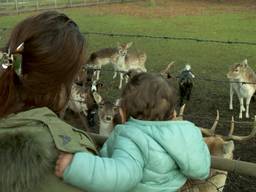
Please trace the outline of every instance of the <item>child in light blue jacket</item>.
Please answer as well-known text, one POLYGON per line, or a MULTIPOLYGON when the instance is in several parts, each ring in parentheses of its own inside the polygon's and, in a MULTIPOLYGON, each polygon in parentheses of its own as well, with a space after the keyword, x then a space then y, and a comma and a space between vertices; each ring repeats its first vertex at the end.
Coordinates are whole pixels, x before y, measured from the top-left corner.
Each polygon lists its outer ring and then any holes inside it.
POLYGON ((101 149, 100 153, 101 157, 89 153, 81 152, 75 154, 74 156, 70 154, 62 154, 59 158, 56 165, 56 175, 64 178, 65 182, 69 183, 86 191, 93 192, 121 192, 125 191, 134 192, 173 192, 179 190, 185 183, 188 178, 195 179, 204 179, 208 177, 210 166, 210 155, 199 128, 192 123, 187 121, 172 120, 176 103, 176 91, 170 83, 159 75, 147 73, 141 73, 136 75, 129 81, 122 94, 120 106, 120 113, 123 120, 123 124, 117 125, 112 133, 101 149))

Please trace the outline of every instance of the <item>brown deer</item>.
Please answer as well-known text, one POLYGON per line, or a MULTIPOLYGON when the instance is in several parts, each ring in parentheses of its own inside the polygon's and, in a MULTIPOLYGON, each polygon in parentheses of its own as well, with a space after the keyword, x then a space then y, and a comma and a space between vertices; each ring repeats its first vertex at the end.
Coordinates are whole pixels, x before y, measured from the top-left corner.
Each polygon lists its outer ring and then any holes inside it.
POLYGON ((87 65, 93 67, 91 68, 96 69, 95 73, 94 73, 96 76, 96 80, 99 80, 100 72, 101 68, 105 65, 110 64, 116 65, 117 62, 119 62, 120 58, 125 57, 127 53, 128 48, 131 47, 132 43, 133 42, 129 42, 129 43, 120 44, 118 43, 117 47, 113 48, 104 48, 92 53, 86 63, 87 65))
MULTIPOLYGON (((145 63, 147 59, 147 56, 145 52, 128 52, 128 50, 126 51, 126 55, 120 55, 117 60, 114 64, 114 68, 115 72, 114 71, 113 79, 116 78, 118 71, 120 75, 120 79, 119 88, 120 90, 122 87, 122 82, 124 77, 124 73, 126 73, 132 70, 132 71, 141 72, 146 72, 147 70, 145 67, 145 63)), ((128 80, 128 76, 126 76, 126 84, 128 80)), ((130 47, 124 47, 124 49, 127 49, 130 47)), ((122 51, 125 52, 124 50, 122 51)))
MULTIPOLYGON (((214 134, 219 120, 219 113, 217 110, 217 116, 215 121, 211 129, 204 128, 200 128, 202 132, 205 136, 204 139, 207 145, 212 156, 215 156, 228 159, 233 159, 234 144, 233 140, 239 141, 248 140, 254 137, 256 133, 256 127, 255 125, 251 132, 248 136, 239 136, 233 135, 234 129, 234 120, 232 116, 232 118, 230 131, 227 137, 219 134, 214 134)), ((179 192, 214 192, 218 191, 219 192, 223 191, 225 184, 227 176, 227 172, 221 170, 211 169, 210 175, 206 180, 202 181, 189 179, 186 183, 180 190, 179 192)), ((178 119, 181 120, 183 119, 183 112, 185 105, 181 108, 181 112, 179 114, 178 119)))

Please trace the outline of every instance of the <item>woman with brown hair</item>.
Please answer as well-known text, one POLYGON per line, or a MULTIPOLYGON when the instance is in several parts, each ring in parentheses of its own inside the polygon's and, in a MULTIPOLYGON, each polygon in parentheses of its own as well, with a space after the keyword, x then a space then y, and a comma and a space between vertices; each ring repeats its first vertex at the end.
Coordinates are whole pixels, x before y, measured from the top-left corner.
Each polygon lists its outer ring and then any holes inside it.
POLYGON ((54 169, 54 164, 60 151, 72 153, 82 151, 88 151, 96 153, 95 145, 85 133, 78 130, 65 123, 58 118, 58 114, 63 110, 69 98, 72 83, 77 73, 84 62, 85 48, 85 42, 84 38, 75 22, 63 14, 53 11, 51 11, 27 18, 16 25, 11 34, 8 42, 2 50, 0 64, 1 69, 0 86, 0 191, 11 192, 36 192, 46 191, 51 192, 58 191, 81 191, 65 184, 53 175, 54 169), (15 58, 20 56, 21 60, 20 65, 16 65, 15 58))

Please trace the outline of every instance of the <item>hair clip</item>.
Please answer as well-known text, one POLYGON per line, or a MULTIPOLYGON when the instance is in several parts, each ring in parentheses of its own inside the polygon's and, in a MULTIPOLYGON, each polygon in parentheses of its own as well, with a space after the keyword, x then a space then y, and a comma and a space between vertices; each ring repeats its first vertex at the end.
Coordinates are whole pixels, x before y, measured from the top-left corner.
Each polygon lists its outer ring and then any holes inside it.
POLYGON ((23 42, 16 48, 15 52, 19 53, 23 52, 24 48, 24 42, 23 42))
POLYGON ((8 67, 13 65, 13 59, 14 61, 13 56, 12 54, 10 55, 9 55, 5 53, 3 53, 3 57, 2 60, 3 58, 2 68, 7 69, 8 67))

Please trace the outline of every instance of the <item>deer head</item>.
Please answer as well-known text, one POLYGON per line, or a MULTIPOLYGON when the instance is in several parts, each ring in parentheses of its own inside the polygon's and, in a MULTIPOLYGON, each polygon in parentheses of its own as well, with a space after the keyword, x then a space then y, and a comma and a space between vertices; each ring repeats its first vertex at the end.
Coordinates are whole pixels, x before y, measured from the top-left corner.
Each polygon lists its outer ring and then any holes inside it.
POLYGON ((117 47, 119 55, 122 56, 126 56, 129 48, 132 46, 133 42, 128 42, 130 43, 122 43, 124 44, 117 43, 117 47))
POLYGON ((246 58, 245 61, 244 59, 241 63, 237 63, 233 65, 231 65, 227 74, 227 78, 232 79, 240 79, 242 74, 246 71, 248 67, 248 62, 246 58))

